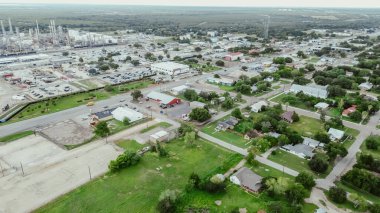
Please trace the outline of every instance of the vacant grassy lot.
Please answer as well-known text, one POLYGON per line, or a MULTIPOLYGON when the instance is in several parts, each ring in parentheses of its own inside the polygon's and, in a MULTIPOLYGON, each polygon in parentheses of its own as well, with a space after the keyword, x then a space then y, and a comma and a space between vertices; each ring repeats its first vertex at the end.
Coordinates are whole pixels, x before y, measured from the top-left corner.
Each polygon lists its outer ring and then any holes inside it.
POLYGON ((10 120, 10 122, 14 122, 24 120, 43 115, 57 112, 71 108, 86 104, 90 101, 102 100, 110 97, 110 95, 103 91, 99 91, 95 92, 80 93, 66 96, 59 97, 44 101, 32 104, 27 107, 10 120))
POLYGON ((242 148, 248 148, 250 143, 246 140, 244 139, 244 135, 238 133, 232 130, 220 131, 215 131, 215 129, 219 121, 223 121, 225 119, 229 117, 228 115, 227 117, 223 118, 218 121, 213 122, 207 125, 203 128, 202 127, 202 132, 204 132, 207 134, 231 144, 235 145, 242 148))
POLYGON ((139 132, 141 133, 145 133, 158 127, 167 128, 171 126, 172 126, 172 125, 166 122, 162 122, 155 124, 144 129, 139 132))
MULTIPOLYGON (((201 175, 205 175, 216 168, 222 166, 224 162, 230 161, 235 164, 243 158, 221 148, 202 140, 196 141, 197 147, 193 148, 188 148, 181 139, 170 143, 166 147, 170 154, 170 157, 164 158, 159 158, 156 153, 147 153, 139 164, 115 174, 105 176, 97 179, 59 198, 55 201, 40 209, 36 212, 155 212, 155 207, 160 193, 166 189, 176 189, 183 190, 191 173, 196 172, 201 175), (156 168, 161 168, 160 172, 156 168)), ((130 148, 135 150, 140 147, 133 141, 121 141, 121 146, 130 148)), ((242 193, 245 199, 249 199, 249 195, 242 193)), ((232 165, 227 164, 227 167, 232 167, 232 165)))
POLYGON ((290 128, 296 131, 302 135, 304 136, 311 137, 316 133, 320 131, 325 131, 324 128, 323 123, 319 120, 312 118, 304 116, 299 116, 300 118, 301 119, 297 122, 292 123, 290 126, 290 128))
POLYGON ((346 184, 341 182, 337 182, 336 185, 340 187, 346 191, 350 193, 355 193, 370 201, 374 203, 380 204, 380 197, 374 195, 362 190, 351 185, 346 185, 346 184))
POLYGON ((282 150, 278 149, 276 152, 276 155, 271 155, 267 158, 284 166, 292 169, 299 172, 307 172, 311 174, 316 178, 322 178, 327 176, 330 172, 333 166, 329 166, 328 170, 323 174, 319 174, 315 173, 309 168, 308 164, 308 160, 304 159, 292 154, 282 150))
POLYGON ((276 177, 276 178, 280 177, 284 177, 289 179, 293 181, 294 177, 283 172, 261 163, 257 162, 257 165, 252 165, 248 164, 244 165, 249 168, 253 171, 259 175, 263 177, 276 177))
POLYGON ((143 81, 139 81, 128 83, 115 86, 112 86, 112 91, 109 92, 114 95, 128 92, 132 90, 142 89, 147 87, 151 85, 152 85, 153 82, 148 80, 141 80, 143 81))
POLYGON ((5 143, 17 140, 22 138, 33 134, 35 132, 31 131, 23 131, 25 132, 21 132, 10 135, 0 138, 0 143, 5 143))

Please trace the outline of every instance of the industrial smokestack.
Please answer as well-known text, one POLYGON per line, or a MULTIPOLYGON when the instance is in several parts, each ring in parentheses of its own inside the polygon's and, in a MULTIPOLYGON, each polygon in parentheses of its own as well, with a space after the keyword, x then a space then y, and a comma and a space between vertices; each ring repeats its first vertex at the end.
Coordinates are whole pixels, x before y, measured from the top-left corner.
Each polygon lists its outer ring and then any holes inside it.
POLYGON ((13 34, 13 30, 11 20, 12 19, 8 18, 9 24, 9 31, 11 35, 13 34))
POLYGON ((1 28, 3 37, 4 36, 6 36, 6 32, 4 27, 3 20, 0 20, 1 28))

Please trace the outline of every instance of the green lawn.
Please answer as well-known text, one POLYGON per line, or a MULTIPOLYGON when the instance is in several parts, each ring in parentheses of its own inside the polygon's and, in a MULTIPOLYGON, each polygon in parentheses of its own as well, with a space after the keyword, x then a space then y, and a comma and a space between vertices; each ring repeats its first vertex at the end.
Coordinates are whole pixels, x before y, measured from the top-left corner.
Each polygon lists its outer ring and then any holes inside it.
POLYGON ((138 81, 124 84, 113 86, 112 85, 113 90, 109 92, 114 95, 128 92, 132 90, 142 89, 147 87, 151 85, 153 82, 149 80, 140 80, 142 81, 138 81))
POLYGON ((110 96, 109 94, 103 91, 98 91, 92 92, 81 93, 65 96, 55 98, 37 103, 31 104, 16 115, 11 119, 10 118, 9 122, 15 122, 32 118, 51 113, 59 112, 60 111, 75 107, 86 104, 91 101, 102 100, 109 98, 110 96))
POLYGON ((366 143, 364 141, 360 148, 362 152, 362 153, 366 154, 370 154, 376 159, 380 159, 380 149, 376 150, 369 149, 366 147, 366 143))
POLYGON ((357 121, 352 120, 351 118, 346 116, 342 116, 342 112, 337 108, 332 108, 327 111, 327 115, 333 117, 339 117, 343 120, 348 121, 355 123, 360 123, 360 120, 359 122, 357 121))
POLYGON ((293 181, 294 177, 283 172, 261 163, 257 162, 257 164, 255 165, 251 165, 247 163, 245 166, 249 168, 253 171, 259 175, 263 177, 276 177, 276 178, 280 177, 284 177, 289 179, 293 181))
POLYGON ((324 191, 325 194, 328 200, 332 203, 337 207, 344 210, 350 210, 354 212, 359 212, 356 208, 355 210, 354 204, 351 202, 347 200, 345 203, 337 203, 331 200, 328 195, 327 192, 328 191, 324 191))
POLYGON ((137 141, 133 140, 123 140, 116 142, 117 145, 125 149, 126 150, 137 151, 146 146, 142 145, 144 144, 139 144, 137 141))
POLYGON ((355 193, 370 201, 374 203, 380 204, 380 197, 374 195, 360 189, 353 187, 355 186, 350 185, 346 185, 346 184, 341 182, 337 182, 336 185, 340 187, 346 191, 351 193, 355 193))
POLYGON ((166 122, 161 122, 156 124, 155 124, 144 129, 139 132, 141 133, 145 133, 149 131, 158 127, 167 128, 171 126, 172 126, 172 125, 166 122))
POLYGON ((244 139, 244 135, 238 133, 232 130, 220 131, 215 131, 215 129, 219 121, 221 121, 229 117, 228 115, 227 117, 223 118, 218 121, 213 122, 203 127, 201 131, 214 137, 224 141, 225 142, 235 145, 242 148, 248 148, 250 144, 249 141, 248 141, 244 139))
POLYGON ((83 80, 79 81, 80 83, 84 85, 89 89, 94 89, 99 87, 98 85, 91 80, 89 79, 85 79, 87 80, 83 80))
MULTIPOLYGON (((290 93, 288 94, 282 93, 282 94, 277 96, 277 97, 271 99, 271 101, 278 103, 285 104, 287 103, 283 101, 283 98, 290 96, 292 97, 296 97, 295 95, 290 93)), ((291 105, 291 106, 307 110, 311 111, 315 111, 315 109, 313 108, 311 108, 305 105, 303 102, 299 101, 295 103, 291 105)))
MULTIPOLYGON (((159 158, 156 153, 148 152, 137 165, 126 169, 118 173, 101 177, 90 182, 48 204, 36 212, 155 212, 155 207, 160 193, 166 189, 176 189, 183 190, 191 173, 196 172, 203 176, 208 174, 212 171, 220 172, 224 172, 241 160, 241 156, 232 153, 210 143, 199 139, 195 148, 189 148, 182 140, 177 140, 170 143, 165 146, 170 153, 170 157, 164 158, 159 158), (160 172, 156 168, 162 168, 160 172)), ((236 188, 231 195, 227 192, 226 194, 222 194, 223 199, 231 201, 223 203, 222 207, 229 209, 235 207, 234 199, 239 199, 247 206, 250 202, 251 196, 236 188), (241 196, 235 197, 236 193, 241 196)), ((122 147, 128 147, 132 146, 134 150, 140 145, 130 145, 136 142, 130 141, 124 142, 120 142, 122 147)), ((207 194, 204 196, 210 200, 202 200, 206 202, 214 201, 212 195, 207 194)))
POLYGON ((305 116, 299 116, 300 118, 300 120, 291 124, 290 123, 290 128, 296 131, 302 135, 304 136, 311 137, 316 133, 320 131, 325 131, 323 123, 319 120, 305 116))
POLYGON ((0 143, 5 143, 17 140, 22 138, 33 134, 35 132, 31 131, 23 131, 25 132, 20 132, 13 134, 0 138, 0 143))
POLYGON ((295 155, 279 149, 276 151, 276 155, 272 155, 272 153, 268 158, 268 159, 290 168, 296 171, 301 172, 307 172, 311 174, 316 178, 323 178, 327 176, 330 172, 332 168, 331 164, 325 174, 319 174, 315 173, 309 168, 308 164, 308 160, 299 157, 295 155))
POLYGON ((110 129, 110 134, 114 134, 124 130, 140 124, 147 122, 149 119, 146 118, 126 125, 122 122, 115 119, 112 119, 108 121, 107 122, 110 129))

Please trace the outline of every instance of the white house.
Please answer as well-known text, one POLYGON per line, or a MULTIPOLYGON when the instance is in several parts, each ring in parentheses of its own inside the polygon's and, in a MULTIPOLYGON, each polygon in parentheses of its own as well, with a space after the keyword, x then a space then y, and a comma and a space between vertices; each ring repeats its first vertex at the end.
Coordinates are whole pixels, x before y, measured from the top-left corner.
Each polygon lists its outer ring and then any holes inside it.
POLYGON ((171 93, 175 95, 178 95, 186 91, 186 89, 189 89, 189 86, 185 85, 179 85, 181 86, 174 87, 171 89, 171 93))
POLYGON ((125 118, 129 119, 130 122, 134 122, 139 120, 143 118, 144 117, 143 114, 140 113, 127 107, 119 107, 112 111, 111 113, 114 118, 115 119, 119 121, 123 121, 125 118))
POLYGON ((232 79, 226 78, 221 78, 223 77, 219 78, 209 77, 208 79, 207 77, 207 82, 217 84, 229 86, 231 86, 236 82, 232 79))
POLYGON ((260 112, 263 106, 268 106, 268 103, 264 101, 260 101, 256 103, 251 106, 251 110, 252 112, 256 112, 256 113, 260 112))
POLYGON ((307 95, 320 98, 326 99, 328 96, 328 94, 327 87, 320 86, 314 85, 303 85, 293 84, 290 89, 289 91, 293 93, 297 93, 302 92, 307 95))
POLYGON ((330 138, 332 141, 336 141, 341 140, 344 136, 344 132, 340 130, 332 128, 330 128, 328 132, 328 134, 330 138))
POLYGON ((177 63, 173 62, 163 62, 159 63, 156 63, 151 65, 151 69, 152 71, 158 73, 156 74, 171 75, 179 75, 184 73, 188 73, 190 70, 189 66, 187 65, 177 63))
POLYGON ((330 105, 324 102, 320 102, 315 105, 313 106, 319 110, 326 110, 329 106, 330 105))
POLYGON ((361 83, 359 86, 360 89, 365 90, 370 90, 373 86, 373 84, 368 82, 363 82, 365 83, 361 83))

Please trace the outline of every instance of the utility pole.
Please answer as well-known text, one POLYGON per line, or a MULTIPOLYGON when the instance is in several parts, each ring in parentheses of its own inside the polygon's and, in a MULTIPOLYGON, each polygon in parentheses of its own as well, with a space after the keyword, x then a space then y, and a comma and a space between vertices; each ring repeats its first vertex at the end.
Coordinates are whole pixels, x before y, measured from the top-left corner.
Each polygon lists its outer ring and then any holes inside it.
POLYGON ((92 179, 92 177, 90 167, 89 165, 88 168, 90 180, 92 179))
POLYGON ((22 174, 24 177, 25 173, 24 172, 22 163, 20 162, 21 170, 22 170, 22 174))

